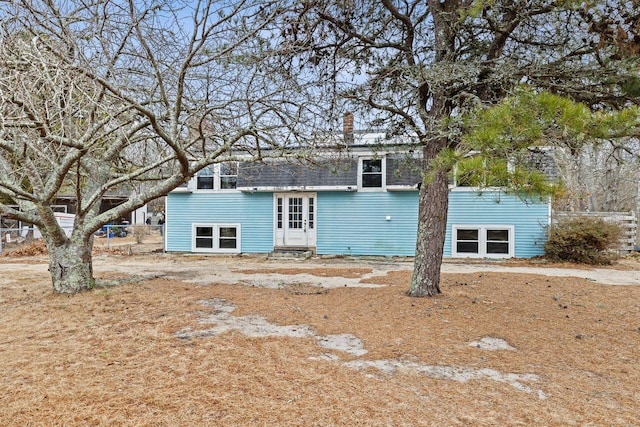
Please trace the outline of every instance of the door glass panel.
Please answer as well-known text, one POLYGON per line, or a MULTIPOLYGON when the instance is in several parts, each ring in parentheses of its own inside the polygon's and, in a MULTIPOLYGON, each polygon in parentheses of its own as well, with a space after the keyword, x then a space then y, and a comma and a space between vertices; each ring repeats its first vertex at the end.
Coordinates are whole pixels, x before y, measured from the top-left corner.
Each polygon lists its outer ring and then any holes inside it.
POLYGON ((308 220, 309 228, 312 229, 314 228, 314 219, 315 215, 314 208, 314 198, 310 196, 308 203, 308 220))
POLYGON ((279 197, 277 199, 277 227, 278 229, 282 229, 283 225, 283 198, 279 197))
POLYGON ((288 229, 302 229, 302 197, 292 197, 287 200, 289 200, 288 206, 289 210, 288 215, 288 229))

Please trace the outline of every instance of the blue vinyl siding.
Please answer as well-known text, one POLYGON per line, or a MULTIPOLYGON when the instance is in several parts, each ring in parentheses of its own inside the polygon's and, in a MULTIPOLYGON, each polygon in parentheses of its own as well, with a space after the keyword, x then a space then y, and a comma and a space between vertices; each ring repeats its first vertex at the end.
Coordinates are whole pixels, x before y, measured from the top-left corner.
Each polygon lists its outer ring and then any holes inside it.
POLYGON ((451 257, 452 252, 451 233, 453 224, 488 225, 513 225, 515 234, 515 258, 527 258, 544 254, 544 244, 546 240, 546 226, 548 222, 549 205, 538 200, 524 201, 516 195, 495 191, 488 190, 480 192, 467 189, 455 190, 449 192, 449 210, 444 251, 444 257, 451 257))
MULTIPOLYGON (((414 256, 416 241, 418 209, 418 192, 372 192, 362 193, 340 192, 320 192, 318 196, 318 231, 317 254, 381 255, 414 256)), ((449 211, 444 252, 444 257, 451 257, 451 230, 453 224, 496 225, 514 225, 515 256, 522 259, 544 254, 543 244, 546 240, 545 227, 548 222, 549 204, 534 200, 525 202, 515 195, 489 190, 482 192, 465 189, 450 191, 449 196, 449 211)))
MULTIPOLYGON (((316 250, 318 254, 413 256, 415 251, 418 210, 418 195, 417 191, 395 192, 360 192, 328 191, 317 193, 317 241, 316 250)), ((268 192, 260 193, 199 193, 170 193, 167 198, 166 225, 167 251, 191 251, 192 223, 232 223, 241 225, 241 248, 244 253, 263 253, 272 251, 274 244, 274 194, 268 192)), ((542 255, 550 205, 536 201, 525 202, 516 196, 496 191, 486 190, 482 193, 468 189, 454 189, 449 194, 449 211, 444 252, 444 257, 451 257, 451 232, 453 224, 514 226, 515 256, 521 258, 542 255)))
POLYGON ((417 192, 318 192, 318 201, 317 254, 373 255, 398 255, 413 256, 415 249, 417 222, 417 192))
POLYGON ((237 223, 241 225, 241 244, 242 252, 251 253, 265 253, 273 251, 273 195, 269 193, 248 193, 232 192, 226 193, 170 193, 166 200, 166 251, 190 252, 192 247, 192 223, 237 223))

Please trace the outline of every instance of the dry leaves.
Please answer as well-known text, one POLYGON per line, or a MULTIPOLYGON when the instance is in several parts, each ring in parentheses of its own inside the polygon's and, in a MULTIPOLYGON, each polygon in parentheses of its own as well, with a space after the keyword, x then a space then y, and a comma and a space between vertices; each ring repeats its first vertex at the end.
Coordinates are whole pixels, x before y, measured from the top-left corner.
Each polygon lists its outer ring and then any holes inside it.
MULTIPOLYGON (((46 274, 21 273, 0 287, 0 425, 247 425, 344 426, 539 425, 635 425, 640 411, 640 287, 606 286, 580 279, 494 273, 443 274, 443 296, 416 300, 405 295, 410 273, 395 270, 382 278, 367 280, 390 285, 382 288, 340 288, 317 291, 310 284, 288 285, 272 289, 239 285, 196 284, 159 279, 103 287, 72 297, 53 294, 46 274), (220 298, 237 307, 231 316, 259 316, 276 325, 308 325, 317 336, 352 334, 361 339, 368 353, 359 356, 320 347, 315 338, 249 338, 238 331, 202 338, 180 339, 175 332, 204 330, 212 326, 203 322, 213 309, 201 302, 220 298), (376 361, 406 362, 405 366, 436 366, 537 376, 525 384, 546 398, 485 377, 464 382, 435 378, 408 367, 389 374, 373 367, 354 371, 347 362, 372 363, 376 361), (516 350, 490 351, 467 345, 486 337, 501 338, 516 350)), ((372 270, 342 263, 330 274, 367 273, 372 270)), ((302 272, 309 275, 329 275, 327 268, 315 271, 306 264, 302 272)), ((300 274, 294 266, 282 265, 284 275, 300 274)), ((124 278, 120 275, 97 273, 104 279, 124 278)))

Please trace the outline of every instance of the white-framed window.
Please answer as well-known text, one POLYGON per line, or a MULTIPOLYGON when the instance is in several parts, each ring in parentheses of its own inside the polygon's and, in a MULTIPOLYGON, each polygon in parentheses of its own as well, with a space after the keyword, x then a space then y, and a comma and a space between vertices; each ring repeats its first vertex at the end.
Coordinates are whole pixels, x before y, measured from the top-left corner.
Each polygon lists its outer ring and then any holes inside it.
POLYGON ((510 225, 452 225, 452 257, 459 257, 507 258, 515 257, 514 250, 515 246, 514 235, 514 227, 510 225))
POLYGON ((358 189, 366 191, 383 190, 386 185, 386 162, 384 157, 364 157, 359 159, 358 166, 358 189))
POLYGON ((219 189, 236 189, 238 174, 238 162, 226 162, 218 165, 219 169, 219 189))
POLYGON ((212 166, 206 167, 201 170, 197 173, 196 180, 196 188, 199 190, 214 190, 214 180, 215 174, 213 164, 212 166))
POLYGON ((218 224, 196 223, 192 225, 192 252, 230 253, 241 253, 241 228, 240 224, 218 224))
POLYGON ((204 168, 197 173, 196 180, 196 190, 235 190, 237 185, 238 171, 238 162, 234 161, 232 162, 226 162, 217 164, 204 168))

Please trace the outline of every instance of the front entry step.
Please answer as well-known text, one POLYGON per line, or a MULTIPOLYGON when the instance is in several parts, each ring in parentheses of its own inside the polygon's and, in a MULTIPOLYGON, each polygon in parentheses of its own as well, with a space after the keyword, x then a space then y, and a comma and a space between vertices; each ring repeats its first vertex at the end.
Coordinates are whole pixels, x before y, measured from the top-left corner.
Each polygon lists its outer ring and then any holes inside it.
POLYGON ((268 255, 268 258, 293 259, 307 259, 313 256, 316 248, 302 247, 276 247, 273 252, 268 255))

